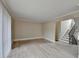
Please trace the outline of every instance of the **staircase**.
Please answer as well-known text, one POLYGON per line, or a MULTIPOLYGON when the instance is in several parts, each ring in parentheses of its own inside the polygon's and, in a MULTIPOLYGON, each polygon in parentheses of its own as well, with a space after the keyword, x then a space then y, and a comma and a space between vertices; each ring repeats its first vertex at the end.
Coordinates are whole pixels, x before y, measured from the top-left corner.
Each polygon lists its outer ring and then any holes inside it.
POLYGON ((69 43, 69 34, 68 36, 69 31, 69 29, 62 38, 63 42, 68 43, 69 43))
POLYGON ((76 44, 77 46, 77 40, 75 36, 73 35, 77 33, 76 32, 75 30, 77 29, 76 24, 75 24, 69 33, 69 44, 76 44))
POLYGON ((71 26, 70 27, 66 32, 62 38, 63 42, 68 43, 69 43, 70 36, 69 35, 70 31, 71 31, 75 24, 74 20, 71 22, 71 26))
POLYGON ((70 26, 62 37, 61 40, 62 41, 66 43, 77 45, 79 41, 79 21, 73 20, 72 21, 70 25, 72 26, 70 26))

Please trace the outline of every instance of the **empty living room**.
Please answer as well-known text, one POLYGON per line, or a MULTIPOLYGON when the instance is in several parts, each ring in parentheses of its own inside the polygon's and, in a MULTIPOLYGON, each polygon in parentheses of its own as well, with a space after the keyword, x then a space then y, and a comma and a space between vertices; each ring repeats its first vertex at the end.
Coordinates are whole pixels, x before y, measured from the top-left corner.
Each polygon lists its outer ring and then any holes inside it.
POLYGON ((79 0, 0 0, 0 58, 78 58, 79 56, 79 38, 79 0))

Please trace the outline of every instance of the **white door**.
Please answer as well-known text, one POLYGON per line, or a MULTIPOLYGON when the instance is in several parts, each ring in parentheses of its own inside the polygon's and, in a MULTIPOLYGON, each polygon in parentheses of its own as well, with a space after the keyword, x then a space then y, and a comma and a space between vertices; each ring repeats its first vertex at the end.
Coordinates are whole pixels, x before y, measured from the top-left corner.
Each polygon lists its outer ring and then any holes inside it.
POLYGON ((4 57, 7 57, 9 54, 11 50, 11 18, 8 13, 5 9, 4 7, 3 9, 3 51, 4 49, 3 53, 4 57))
POLYGON ((3 51, 2 46, 2 11, 0 7, 0 58, 3 57, 3 54, 2 51, 3 53, 2 49, 3 51))

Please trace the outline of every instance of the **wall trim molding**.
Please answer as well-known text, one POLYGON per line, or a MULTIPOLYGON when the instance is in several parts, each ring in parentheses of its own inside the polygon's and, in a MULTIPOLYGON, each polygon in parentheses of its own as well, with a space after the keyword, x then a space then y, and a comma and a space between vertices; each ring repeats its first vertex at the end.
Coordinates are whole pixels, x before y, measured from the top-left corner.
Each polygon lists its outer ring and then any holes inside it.
POLYGON ((52 39, 53 40, 50 40, 48 39, 43 37, 36 37, 32 38, 26 38, 16 39, 12 40, 15 42, 20 41, 30 40, 37 39, 44 39, 54 43, 56 42, 52 39))
POLYGON ((56 17, 56 19, 63 17, 70 15, 72 15, 72 13, 74 17, 79 17, 74 15, 75 13, 79 13, 79 10, 76 11, 72 11, 74 12, 67 13, 63 15, 56 17))
POLYGON ((47 38, 43 38, 51 42, 55 43, 55 41, 53 39, 51 40, 47 38))
POLYGON ((42 37, 35 37, 31 38, 27 38, 15 39, 13 40, 14 42, 19 41, 29 40, 38 39, 45 39, 42 37))

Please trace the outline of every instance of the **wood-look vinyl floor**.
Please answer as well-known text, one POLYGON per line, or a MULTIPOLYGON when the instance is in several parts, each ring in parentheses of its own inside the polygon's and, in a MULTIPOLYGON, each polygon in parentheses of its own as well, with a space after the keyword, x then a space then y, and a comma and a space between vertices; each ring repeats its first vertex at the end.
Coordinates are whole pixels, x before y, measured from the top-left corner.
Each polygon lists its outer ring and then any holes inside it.
POLYGON ((78 56, 78 52, 77 45, 72 45, 66 44, 62 42, 59 42, 53 43, 47 40, 41 39, 36 39, 38 40, 33 40, 21 42, 19 42, 19 45, 13 49, 12 50, 8 57, 9 58, 77 58, 78 56))

